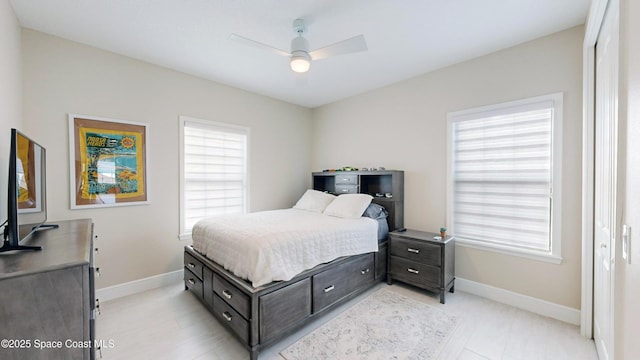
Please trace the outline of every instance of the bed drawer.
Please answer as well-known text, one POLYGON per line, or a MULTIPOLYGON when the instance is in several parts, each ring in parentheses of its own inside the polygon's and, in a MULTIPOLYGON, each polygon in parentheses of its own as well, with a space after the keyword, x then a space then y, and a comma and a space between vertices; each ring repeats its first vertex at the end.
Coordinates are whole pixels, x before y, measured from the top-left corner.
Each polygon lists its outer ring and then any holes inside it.
POLYGON ((246 320, 228 304, 218 296, 214 294, 213 299, 213 313, 222 323, 227 325, 232 331, 238 335, 244 344, 248 344, 249 336, 249 322, 246 320))
POLYGON ((408 260, 403 258, 392 256, 390 268, 390 273, 393 278, 401 281, 413 284, 417 286, 432 286, 441 287, 441 268, 427 265, 408 260))
POLYGON ((186 268, 184 270, 184 276, 183 278, 185 283, 185 287, 189 290, 193 292, 198 298, 198 299, 203 300, 203 283, 201 279, 200 279, 194 274, 186 268))
POLYGON ((313 277, 313 312, 316 313, 360 288, 365 286, 374 280, 375 269, 374 266, 374 254, 370 253, 354 257, 353 259, 314 276, 313 277))
POLYGON ((335 193, 338 194, 353 194, 358 193, 358 186, 356 185, 337 185, 336 183, 335 188, 335 193))
POLYGON ((393 237, 390 248, 390 255, 404 258, 410 260, 437 266, 441 266, 441 247, 437 245, 433 245, 428 243, 404 239, 391 234, 393 237))
POLYGON ((213 283, 213 292, 226 302, 246 319, 249 319, 250 307, 250 300, 249 296, 242 292, 236 287, 217 274, 214 274, 213 283))
POLYGON ((196 277, 197 275, 198 279, 203 280, 203 275, 202 270, 203 266, 202 263, 189 254, 185 252, 184 255, 184 267, 191 271, 196 277))

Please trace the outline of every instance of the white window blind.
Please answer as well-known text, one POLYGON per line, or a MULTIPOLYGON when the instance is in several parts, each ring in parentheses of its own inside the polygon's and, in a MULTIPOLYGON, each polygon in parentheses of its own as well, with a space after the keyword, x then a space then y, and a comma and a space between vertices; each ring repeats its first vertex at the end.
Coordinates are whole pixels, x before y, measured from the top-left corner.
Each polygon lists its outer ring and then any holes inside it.
POLYGON ((464 112, 450 115, 452 196, 450 209, 452 233, 460 240, 506 249, 552 255, 560 250, 553 242, 553 233, 554 129, 555 106, 552 100, 535 101, 464 112))
POLYGON ((183 119, 182 150, 182 206, 181 237, 190 237, 191 229, 196 222, 205 217, 235 213, 244 213, 246 209, 247 153, 248 129, 229 125, 207 123, 190 119, 183 119))

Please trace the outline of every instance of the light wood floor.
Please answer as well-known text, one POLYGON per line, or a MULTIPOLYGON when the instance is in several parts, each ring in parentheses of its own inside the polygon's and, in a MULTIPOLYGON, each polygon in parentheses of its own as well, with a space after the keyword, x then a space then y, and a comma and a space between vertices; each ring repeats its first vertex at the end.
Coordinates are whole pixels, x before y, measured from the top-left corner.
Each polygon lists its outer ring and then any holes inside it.
MULTIPOLYGON (((101 303, 102 313, 97 319, 97 340, 112 341, 113 347, 102 349, 103 359, 197 359, 228 360, 248 358, 248 351, 218 323, 199 301, 191 293, 184 291, 181 283, 101 303)), ((534 314, 459 291, 454 294, 447 294, 446 305, 441 305, 434 294, 425 291, 394 284, 390 289, 432 305, 461 319, 460 324, 440 355, 440 359, 480 360, 485 359, 578 359, 582 360, 597 359, 594 343, 580 336, 578 327, 534 314)), ((260 353, 260 360, 282 360, 278 353, 301 337, 329 320, 379 287, 389 285, 382 284, 326 315, 287 338, 260 353)))

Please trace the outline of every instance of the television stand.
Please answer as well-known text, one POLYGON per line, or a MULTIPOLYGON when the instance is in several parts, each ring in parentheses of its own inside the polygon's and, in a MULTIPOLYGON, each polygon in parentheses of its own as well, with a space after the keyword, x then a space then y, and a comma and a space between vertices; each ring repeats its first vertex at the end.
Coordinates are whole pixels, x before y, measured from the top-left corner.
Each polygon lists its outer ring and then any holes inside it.
POLYGON ((4 360, 29 360, 62 359, 87 360, 96 359, 96 351, 101 342, 95 340, 96 328, 95 270, 94 266, 92 224, 91 219, 59 221, 59 230, 37 232, 28 240, 30 245, 43 245, 43 251, 29 251, 0 254, 0 296, 1 300, 0 321, 0 339, 23 339, 13 347, 0 348, 0 357, 4 360), (34 342, 38 339, 44 340, 40 345, 48 345, 38 347, 34 342))

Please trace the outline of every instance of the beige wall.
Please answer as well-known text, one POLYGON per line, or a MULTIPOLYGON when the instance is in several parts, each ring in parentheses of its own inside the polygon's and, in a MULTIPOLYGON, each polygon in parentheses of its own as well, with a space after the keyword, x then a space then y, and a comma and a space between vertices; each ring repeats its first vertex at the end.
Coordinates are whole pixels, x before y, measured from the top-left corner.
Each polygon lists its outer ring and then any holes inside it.
POLYGON ((310 110, 97 49, 30 30, 23 30, 22 37, 24 80, 24 117, 27 133, 48 149, 48 199, 49 219, 93 218, 100 251, 97 261, 102 273, 96 285, 100 288, 181 269, 184 243, 177 240, 179 228, 179 115, 235 124, 250 127, 250 209, 254 211, 292 206, 307 187, 310 175, 311 114, 310 110), (149 164, 148 168, 150 205, 80 210, 70 210, 69 190, 68 113, 76 113, 145 123, 149 125, 149 164))
POLYGON ((619 103, 620 139, 622 148, 621 155, 621 173, 623 177, 621 193, 622 222, 632 227, 631 265, 622 260, 622 251, 621 239, 616 239, 616 289, 614 310, 615 314, 615 359, 640 359, 640 343, 637 336, 640 319, 640 311, 637 306, 640 302, 640 200, 640 140, 640 81, 640 3, 636 0, 620 0, 620 80, 619 103))
POLYGON ((0 0, 0 223, 5 221, 7 214, 7 197, 8 163, 10 132, 10 128, 21 128, 22 118, 22 81, 21 58, 21 30, 8 0, 0 0))
POLYGON ((33 31, 23 29, 22 36, 25 131, 48 148, 50 219, 94 218, 101 251, 99 262, 103 273, 97 287, 104 287, 180 269, 183 243, 176 240, 178 229, 178 116, 183 115, 244 125, 251 128, 251 182, 250 199, 252 211, 290 206, 309 184, 309 171, 348 165, 361 167, 382 166, 406 171, 406 226, 418 229, 433 230, 445 224, 446 210, 446 112, 562 91, 564 98, 563 264, 557 265, 458 246, 456 264, 457 276, 579 309, 580 297, 580 207, 581 57, 582 27, 577 27, 554 35, 427 74, 313 110, 302 108, 33 31), (68 150, 67 116, 70 112, 148 123, 150 130, 150 205, 73 211, 69 209, 68 150))
POLYGON ((388 169, 405 169, 405 224, 408 228, 435 231, 446 222, 446 116, 448 112, 558 92, 564 93, 562 228, 562 264, 558 265, 458 246, 456 250, 456 276, 512 291, 578 309, 580 305, 581 229, 580 225, 581 187, 581 108, 582 104, 581 51, 584 27, 576 27, 553 35, 417 77, 351 98, 315 109, 313 113, 313 152, 312 169, 317 170, 348 165, 359 167, 384 166, 388 169))

